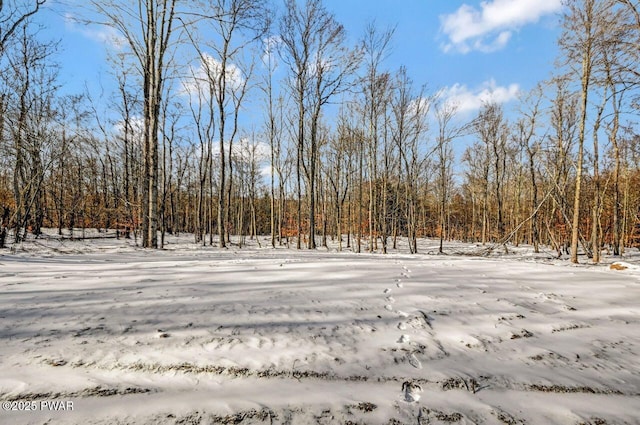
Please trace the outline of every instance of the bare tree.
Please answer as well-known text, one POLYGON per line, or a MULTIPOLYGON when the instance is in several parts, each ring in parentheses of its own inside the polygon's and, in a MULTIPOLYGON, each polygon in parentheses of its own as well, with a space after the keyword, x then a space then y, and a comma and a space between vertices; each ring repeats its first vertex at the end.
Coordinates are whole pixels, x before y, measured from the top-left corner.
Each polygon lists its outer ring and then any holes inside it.
POLYGON ((609 11, 612 4, 610 0, 566 0, 567 10, 563 17, 564 30, 559 42, 560 47, 566 59, 567 64, 571 70, 580 80, 580 113, 578 135, 578 147, 572 223, 571 252, 571 262, 578 263, 578 249, 580 225, 581 188, 583 175, 584 145, 589 104, 589 95, 592 89, 594 68, 601 59, 602 48, 606 35, 606 31, 612 27, 607 23, 610 16, 609 11))
POLYGON ((437 144, 435 153, 437 164, 439 201, 438 210, 440 234, 439 247, 438 253, 443 254, 443 241, 447 234, 447 205, 449 201, 452 178, 453 153, 451 144, 453 140, 464 135, 468 130, 466 125, 458 125, 457 127, 453 121, 458 111, 458 105, 444 100, 438 100, 434 106, 434 112, 438 128, 438 132, 436 140, 437 144))
POLYGON ((411 253, 417 253, 418 195, 419 179, 425 163, 426 157, 420 146, 427 129, 426 118, 432 101, 424 95, 424 86, 417 90, 413 87, 413 82, 403 66, 398 72, 394 89, 395 93, 391 101, 391 105, 393 113, 393 122, 391 132, 391 137, 397 146, 401 164, 404 174, 406 205, 405 215, 407 224, 407 235, 411 253))
POLYGON ((342 252, 343 246, 343 228, 342 224, 344 211, 344 206, 350 188, 351 176, 353 169, 353 162, 355 155, 355 144, 353 138, 353 132, 351 132, 346 118, 343 111, 339 118, 339 122, 337 132, 331 139, 329 143, 329 151, 327 155, 328 163, 328 179, 331 186, 334 205, 335 229, 335 234, 338 241, 338 250, 342 252))
POLYGON ((278 113, 282 111, 277 106, 277 101, 274 92, 274 74, 277 67, 277 60, 275 56, 278 42, 278 37, 269 37, 263 41, 264 47, 263 61, 266 71, 261 87, 265 97, 266 111, 266 136, 269 142, 270 152, 270 222, 271 244, 274 249, 276 245, 276 203, 275 199, 276 159, 280 154, 281 146, 280 138, 283 130, 279 124, 278 113))
POLYGON ((484 157, 481 161, 482 167, 483 200, 482 225, 482 243, 486 243, 489 221, 489 207, 491 190, 493 187, 496 203, 496 236, 499 241, 505 233, 503 187, 506 173, 507 141, 508 132, 507 126, 501 106, 494 102, 487 102, 482 107, 473 123, 474 131, 478 136, 484 157), (493 182, 489 180, 493 171, 493 182))
POLYGON ((566 230, 570 225, 570 207, 568 197, 571 157, 571 153, 575 147, 578 122, 579 96, 569 90, 567 78, 557 78, 552 81, 554 92, 549 113, 551 130, 547 138, 546 159, 542 164, 550 176, 549 182, 552 186, 552 190, 554 202, 550 211, 546 225, 549 237, 555 246, 559 257, 569 246, 570 242, 566 234, 566 230))
POLYGON ((471 227, 471 233, 475 239, 479 239, 483 245, 488 241, 489 214, 490 176, 491 165, 489 145, 483 143, 475 140, 471 145, 466 148, 462 158, 463 162, 467 163, 466 179, 467 183, 465 188, 468 192, 472 204, 471 227), (478 238, 476 224, 480 224, 480 234, 478 238))
POLYGON ((377 237, 375 236, 377 228, 376 221, 377 194, 375 189, 378 172, 377 168, 378 162, 379 131, 380 121, 386 112, 384 108, 388 103, 390 87, 390 76, 379 69, 389 53, 390 45, 395 29, 390 28, 381 32, 377 27, 375 22, 369 22, 365 29, 365 33, 361 42, 365 68, 365 73, 361 80, 361 84, 364 97, 364 109, 366 116, 366 127, 369 172, 369 213, 368 217, 370 238, 368 251, 372 252, 377 249, 377 237))
POLYGON ((143 87, 144 143, 142 238, 143 247, 158 248, 158 154, 160 123, 160 113, 165 86, 165 79, 170 60, 176 13, 176 0, 111 0, 107 2, 91 0, 91 4, 105 19, 104 25, 114 28, 123 38, 132 52, 137 63, 143 87))
POLYGON ((611 92, 610 101, 612 112, 610 121, 606 124, 607 128, 607 135, 612 147, 614 160, 613 181, 613 186, 612 237, 613 255, 620 255, 624 247, 624 242, 622 237, 621 220, 621 201, 620 197, 621 159, 620 145, 618 140, 621 126, 620 121, 620 117, 627 90, 627 86, 624 82, 625 77, 618 72, 615 66, 617 51, 613 50, 605 53, 605 82, 611 92))
POLYGON ((538 210, 539 190, 537 164, 537 159, 541 149, 540 137, 536 137, 536 133, 540 124, 541 106, 543 95, 542 87, 538 84, 523 100, 522 105, 521 116, 517 121, 514 129, 516 141, 526 154, 528 165, 529 179, 531 187, 530 203, 529 207, 532 212, 531 223, 531 237, 534 248, 534 252, 539 253, 540 236, 538 210))
POLYGON ((269 23, 269 17, 265 0, 216 0, 212 2, 202 2, 198 14, 207 18, 202 24, 202 31, 204 35, 211 29, 218 38, 214 40, 197 40, 190 36, 193 45, 196 50, 201 66, 204 71, 203 79, 209 90, 209 94, 213 99, 209 113, 216 116, 219 145, 219 185, 217 222, 219 243, 220 247, 226 247, 228 235, 229 210, 231 206, 231 197, 233 182, 233 163, 231 159, 234 141, 238 133, 238 119, 243 100, 249 87, 249 79, 253 71, 253 62, 243 62, 242 56, 251 44, 262 37, 266 33, 269 23))
POLYGON ((4 101, 8 103, 7 108, 11 112, 2 117, 7 120, 14 154, 13 191, 15 206, 13 218, 15 242, 19 242, 26 236, 27 228, 31 227, 34 233, 38 234, 42 225, 43 212, 45 169, 51 165, 52 157, 47 154, 46 145, 52 141, 51 125, 54 119, 54 100, 57 89, 57 65, 50 60, 57 47, 57 43, 45 43, 38 41, 37 37, 28 30, 27 26, 21 26, 16 47, 8 54, 9 74, 3 76, 10 95, 4 97, 4 101))
MULTIPOLYGON (((140 89, 130 78, 132 71, 131 66, 127 64, 125 55, 116 55, 117 62, 114 67, 118 86, 117 93, 112 101, 112 106, 118 113, 116 124, 120 131, 115 136, 120 145, 120 156, 123 162, 121 166, 122 193, 124 208, 124 212, 120 219, 119 225, 123 228, 125 238, 130 238, 132 232, 136 245, 139 232, 140 202, 140 188, 139 182, 141 175, 140 171, 142 160, 139 141, 142 135, 142 129, 137 124, 136 118, 141 102, 139 98, 140 89)), ((95 107, 94 112, 99 125, 104 127, 100 122, 100 114, 95 107)), ((103 132, 107 137, 106 128, 103 132)))
POLYGON ((623 160, 619 138, 622 127, 620 119, 628 92, 640 85, 640 73, 637 68, 637 64, 640 57, 637 46, 640 41, 640 2, 633 0, 617 0, 616 4, 620 7, 613 9, 616 16, 613 21, 616 25, 610 30, 616 33, 611 35, 612 41, 605 44, 603 55, 604 84, 609 87, 610 94, 611 118, 607 124, 607 135, 612 147, 614 159, 613 181, 612 242, 614 255, 621 255, 624 249, 624 229, 622 217, 623 212, 620 183, 622 170, 621 169, 623 160))
MULTIPOLYGON (((497 238, 499 241, 504 235, 505 230, 504 215, 504 209, 503 188, 506 171, 507 141, 508 132, 506 123, 501 106, 492 102, 484 104, 475 121, 475 129, 481 142, 485 145, 486 149, 490 154, 492 161, 492 168, 494 175, 494 187, 496 204, 497 238)), ((488 186, 485 195, 488 196, 488 186)))
POLYGON ((27 22, 28 18, 36 14, 47 0, 26 0, 8 1, 0 0, 0 57, 4 54, 7 47, 21 26, 27 22))
POLYGON ((602 124, 604 110, 608 102, 607 96, 608 86, 604 85, 602 89, 601 101, 599 105, 595 106, 595 116, 593 119, 592 136, 593 142, 593 151, 592 155, 593 159, 592 165, 593 169, 592 186, 593 195, 591 211, 591 252, 592 262, 596 264, 600 262, 602 232, 600 220, 602 209, 602 184, 600 174, 600 162, 599 131, 602 124))
MULTIPOLYGON (((29 24, 29 18, 37 13, 47 0, 19 0, 8 2, 0 0, 0 59, 4 56, 6 51, 20 29, 23 28, 29 24)), ((3 216, 0 223, 1 231, 1 236, 0 247, 4 247, 7 234, 7 228, 9 225, 9 221, 10 210, 8 206, 3 206, 3 216)), ((7 97, 3 94, 0 100, 0 138, 2 138, 5 128, 5 114, 8 109, 7 102, 7 97)), ((14 185, 14 193, 16 192, 15 183, 14 185)))
POLYGON ((84 104, 87 98, 83 95, 67 95, 58 100, 56 121, 60 129, 58 134, 57 153, 53 158, 55 171, 52 170, 51 183, 49 187, 50 196, 55 205, 58 234, 62 237, 68 205, 66 201, 70 189, 69 178, 69 172, 77 155, 73 153, 82 149, 81 142, 88 112, 84 104))
POLYGON ((174 153, 179 142, 179 121, 181 117, 181 110, 166 98, 162 106, 162 117, 161 122, 164 124, 162 130, 161 169, 162 178, 161 181, 162 186, 161 197, 159 204, 160 231, 161 235, 159 247, 163 248, 165 244, 165 238, 166 232, 173 233, 173 226, 168 226, 168 216, 170 215, 171 209, 168 204, 175 191, 174 176, 174 153))
POLYGON ((206 221, 207 205, 212 199, 207 199, 211 185, 213 169, 213 145, 215 134, 215 117, 214 113, 215 85, 215 80, 212 76, 206 62, 204 62, 205 76, 198 76, 195 71, 189 78, 189 83, 193 83, 188 91, 189 101, 189 107, 194 124, 195 138, 198 144, 198 164, 197 168, 198 182, 198 191, 196 195, 196 201, 195 232, 194 230, 195 242, 205 244, 206 221))
MULTIPOLYGON (((321 0, 306 0, 302 7, 296 0, 285 0, 286 11, 281 23, 281 37, 283 45, 283 60, 288 66, 291 73, 290 86, 293 90, 298 109, 297 139, 298 145, 298 165, 304 168, 308 183, 309 213, 309 232, 308 249, 315 249, 316 180, 319 154, 318 143, 319 123, 323 107, 336 95, 346 89, 348 81, 361 61, 359 51, 349 49, 345 46, 346 30, 324 6, 321 0), (308 151, 308 161, 304 161, 304 152, 308 151), (308 134, 305 133, 308 125, 308 134)), ((301 233, 301 188, 298 195, 298 226, 301 233)), ((298 187, 301 182, 298 176, 298 187)))

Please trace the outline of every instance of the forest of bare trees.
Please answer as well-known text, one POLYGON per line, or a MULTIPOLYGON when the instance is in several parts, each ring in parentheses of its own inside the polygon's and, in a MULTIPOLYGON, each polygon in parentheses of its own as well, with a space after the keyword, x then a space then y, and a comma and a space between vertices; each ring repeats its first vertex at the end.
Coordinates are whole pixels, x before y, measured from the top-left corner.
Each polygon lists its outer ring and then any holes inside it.
POLYGON ((43 228, 54 228, 62 237, 81 238, 80 229, 93 228, 124 238, 134 238, 142 247, 163 248, 166 234, 192 233, 196 243, 221 247, 269 234, 271 244, 313 249, 334 240, 339 249, 387 253, 403 237, 415 254, 419 237, 439 238, 442 253, 444 240, 476 242, 481 250, 508 249, 508 244, 532 244, 536 251, 546 247, 577 262, 580 251, 597 263, 605 250, 616 255, 640 244, 640 135, 638 127, 640 71, 640 2, 633 0, 566 0, 560 21, 562 28, 555 74, 507 105, 487 101, 473 118, 464 117, 440 90, 428 89, 427 81, 413 81, 406 68, 389 69, 386 64, 395 30, 370 23, 351 45, 345 28, 321 0, 217 0, 213 1, 145 0, 90 1, 76 12, 81 24, 109 26, 120 39, 121 48, 108 54, 114 90, 97 99, 86 93, 63 94, 59 75, 58 42, 44 38, 36 16, 47 0, 19 0, 0 3, 0 247, 12 246, 31 234, 38 236, 43 228), (261 116, 246 114, 246 104, 260 105, 261 116))

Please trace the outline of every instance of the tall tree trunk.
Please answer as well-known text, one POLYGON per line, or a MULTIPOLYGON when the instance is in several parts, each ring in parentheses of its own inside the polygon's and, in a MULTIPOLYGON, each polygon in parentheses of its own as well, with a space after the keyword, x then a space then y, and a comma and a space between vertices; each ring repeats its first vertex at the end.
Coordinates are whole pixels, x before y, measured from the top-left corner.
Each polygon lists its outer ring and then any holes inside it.
POLYGON ((581 98, 581 106, 579 126, 577 162, 576 169, 576 176, 574 197, 571 242, 571 263, 578 263, 578 248, 580 225, 580 211, 581 189, 583 169, 584 145, 588 103, 588 95, 591 67, 590 62, 591 60, 590 53, 585 52, 582 59, 581 98))

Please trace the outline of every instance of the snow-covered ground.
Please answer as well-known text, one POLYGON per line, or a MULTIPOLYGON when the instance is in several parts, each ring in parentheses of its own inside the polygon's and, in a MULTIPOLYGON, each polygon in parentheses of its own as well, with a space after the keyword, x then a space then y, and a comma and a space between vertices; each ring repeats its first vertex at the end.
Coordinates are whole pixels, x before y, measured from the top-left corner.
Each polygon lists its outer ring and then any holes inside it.
POLYGON ((0 410, 0 424, 44 423, 223 424, 639 424, 640 417, 640 256, 630 251, 619 270, 610 269, 611 257, 601 265, 573 265, 553 258, 550 252, 534 255, 528 247, 494 252, 490 258, 459 254, 479 252, 480 247, 448 243, 446 251, 458 255, 435 255, 436 241, 421 241, 421 254, 410 255, 402 249, 388 254, 358 254, 322 249, 313 252, 256 247, 221 249, 196 247, 189 238, 171 239, 163 251, 137 250, 126 240, 58 241, 51 239, 25 242, 15 253, 0 252, 0 399, 4 407, 31 411, 0 410))

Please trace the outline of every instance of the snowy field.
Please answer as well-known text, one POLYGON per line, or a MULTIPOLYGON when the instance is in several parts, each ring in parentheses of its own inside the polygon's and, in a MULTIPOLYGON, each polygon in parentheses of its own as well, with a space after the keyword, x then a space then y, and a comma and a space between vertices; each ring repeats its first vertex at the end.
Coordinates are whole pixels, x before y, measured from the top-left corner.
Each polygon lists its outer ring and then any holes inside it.
POLYGON ((166 250, 150 251, 135 248, 126 240, 59 241, 51 239, 25 242, 16 252, 0 251, 0 380, 0 424, 441 424, 640 424, 640 256, 630 249, 620 270, 611 270, 612 257, 600 265, 572 265, 548 252, 535 255, 526 247, 482 257, 463 255, 480 249, 459 243, 445 246, 450 255, 435 255, 437 241, 421 241, 421 254, 409 255, 404 249, 387 255, 340 253, 333 250, 304 251, 251 247, 223 250, 195 246, 190 238, 170 239, 166 250))

